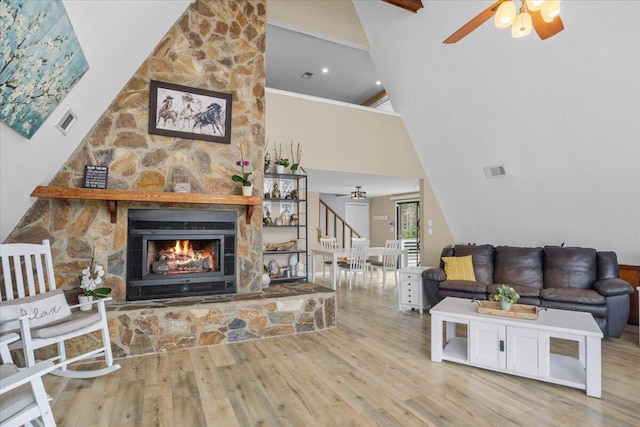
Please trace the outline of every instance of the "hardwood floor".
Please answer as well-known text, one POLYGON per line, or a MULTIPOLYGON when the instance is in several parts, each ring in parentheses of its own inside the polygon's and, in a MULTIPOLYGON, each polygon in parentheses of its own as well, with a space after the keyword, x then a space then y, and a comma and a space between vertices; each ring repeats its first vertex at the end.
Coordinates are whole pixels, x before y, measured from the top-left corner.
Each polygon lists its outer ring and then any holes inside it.
POLYGON ((45 386, 52 399, 53 411, 59 426, 181 426, 387 426, 542 425, 637 426, 640 422, 640 348, 638 344, 638 326, 628 326, 621 338, 602 341, 603 379, 602 399, 586 397, 584 391, 445 362, 439 364, 430 362, 430 315, 397 311, 397 287, 388 285, 384 288, 359 284, 350 291, 343 285, 338 291, 338 328, 328 331, 180 351, 119 360, 123 368, 107 376, 91 380, 67 379, 46 375, 45 386))

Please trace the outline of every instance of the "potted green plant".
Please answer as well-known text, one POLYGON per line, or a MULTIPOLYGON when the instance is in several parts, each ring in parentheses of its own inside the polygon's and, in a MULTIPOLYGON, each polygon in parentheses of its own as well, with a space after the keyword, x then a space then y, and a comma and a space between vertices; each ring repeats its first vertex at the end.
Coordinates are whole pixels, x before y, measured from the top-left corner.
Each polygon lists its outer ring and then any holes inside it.
POLYGON ((293 142, 291 142, 291 151, 292 163, 290 167, 291 170, 293 174, 297 174, 302 173, 299 171, 307 172, 300 165, 302 154, 301 146, 299 142, 297 144, 297 148, 295 153, 294 154, 293 142))
POLYGON ((518 293, 511 287, 506 285, 499 285, 495 292, 491 293, 490 299, 495 301, 499 301, 502 310, 506 311, 510 311, 511 305, 515 303, 520 297, 518 293))
POLYGON ((289 161, 287 158, 283 158, 282 155, 282 146, 280 143, 279 149, 276 145, 274 141, 274 164, 276 168, 276 173, 281 174, 283 174, 286 167, 289 166, 289 161))
POLYGON ((106 271, 102 265, 98 264, 94 264, 94 259, 95 255, 92 255, 89 267, 84 269, 81 276, 79 276, 80 287, 84 293, 78 296, 79 303, 84 305, 80 306, 80 311, 86 311, 91 310, 91 305, 87 304, 95 299, 106 298, 111 291, 111 288, 105 287, 99 287, 103 282, 106 271))

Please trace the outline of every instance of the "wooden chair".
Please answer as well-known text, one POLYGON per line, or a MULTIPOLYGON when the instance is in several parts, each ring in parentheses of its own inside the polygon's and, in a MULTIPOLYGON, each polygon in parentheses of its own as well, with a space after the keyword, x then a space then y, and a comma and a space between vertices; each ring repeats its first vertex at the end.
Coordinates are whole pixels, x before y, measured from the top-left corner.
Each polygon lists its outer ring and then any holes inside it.
POLYGON ((357 273, 363 273, 363 282, 366 282, 367 265, 366 267, 366 259, 369 242, 370 241, 366 240, 364 241, 359 241, 353 242, 350 250, 350 254, 346 262, 339 262, 338 265, 339 273, 341 271, 345 273, 345 281, 347 276, 349 276, 349 287, 352 288, 352 285, 356 278, 357 273))
MULTIPOLYGON (((337 248, 337 239, 334 237, 321 237, 320 242, 322 249, 329 250, 337 248)), ((325 278, 326 269, 327 267, 331 272, 333 257, 325 255, 323 258, 323 274, 322 279, 324 282, 325 278)))
POLYGON ((111 298, 100 299, 83 305, 93 304, 98 308, 87 312, 76 310, 81 304, 69 306, 61 289, 56 289, 50 244, 47 239, 40 244, 0 244, 0 255, 4 285, 2 292, 0 306, 0 334, 17 332, 21 339, 11 344, 10 349, 23 348, 26 367, 33 367, 36 363, 34 350, 56 344, 58 352, 58 360, 51 374, 73 378, 92 378, 112 372, 121 367, 113 362, 105 306, 105 302, 111 298), (66 359, 65 346, 66 340, 88 334, 97 337, 96 330, 101 332, 101 342, 98 348, 70 359, 66 359), (107 367, 102 369, 81 371, 66 369, 70 363, 104 355, 107 367))
POLYGON ((21 370, 14 365, 9 352, 8 345, 19 340, 19 336, 13 332, 0 337, 0 350, 3 362, 0 366, 0 427, 15 427, 25 425, 43 425, 47 427, 55 427, 56 424, 42 380, 42 376, 54 368, 54 363, 50 360, 40 362, 31 367, 21 370))
POLYGON ((371 282, 373 277, 373 272, 374 268, 378 274, 382 272, 382 281, 383 287, 386 283, 387 271, 393 271, 395 279, 397 285, 399 281, 398 278, 398 257, 400 253, 402 240, 386 240, 384 252, 381 261, 370 261, 371 275, 371 282))

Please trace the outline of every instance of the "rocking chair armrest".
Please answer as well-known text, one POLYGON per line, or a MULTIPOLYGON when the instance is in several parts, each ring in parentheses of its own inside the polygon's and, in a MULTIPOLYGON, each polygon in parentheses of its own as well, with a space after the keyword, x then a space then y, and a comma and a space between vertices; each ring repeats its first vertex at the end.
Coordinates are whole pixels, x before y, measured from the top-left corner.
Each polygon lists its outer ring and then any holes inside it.
POLYGON ((18 341, 21 337, 17 334, 12 332, 2 336, 0 336, 0 346, 7 346, 12 343, 18 341))
POLYGON ((52 360, 47 360, 38 363, 30 367, 19 370, 18 372, 3 379, 0 389, 0 394, 3 394, 14 389, 30 382, 36 377, 41 377, 54 369, 55 366, 52 360))

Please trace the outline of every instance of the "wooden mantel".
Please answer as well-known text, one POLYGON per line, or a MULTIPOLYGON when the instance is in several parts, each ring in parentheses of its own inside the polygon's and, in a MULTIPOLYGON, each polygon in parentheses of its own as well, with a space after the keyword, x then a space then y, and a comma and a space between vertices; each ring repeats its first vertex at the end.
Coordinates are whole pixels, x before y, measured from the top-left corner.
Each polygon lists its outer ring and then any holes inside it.
POLYGON ((254 205, 261 205, 261 198, 257 196, 227 195, 151 191, 107 189, 73 188, 39 186, 31 193, 31 197, 69 199, 102 200, 107 201, 112 223, 117 221, 117 201, 131 201, 155 203, 186 203, 232 205, 241 205, 246 206, 246 224, 250 223, 254 205))

